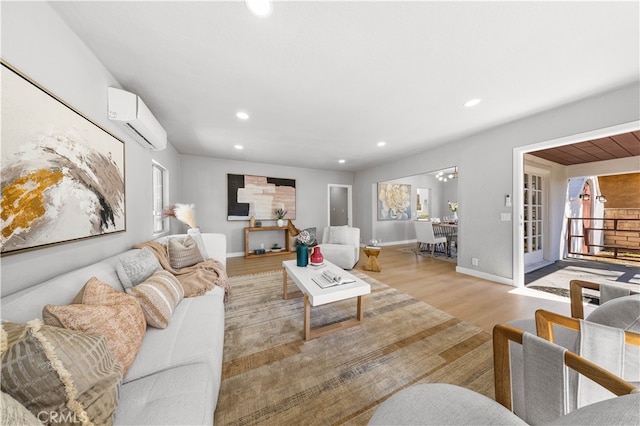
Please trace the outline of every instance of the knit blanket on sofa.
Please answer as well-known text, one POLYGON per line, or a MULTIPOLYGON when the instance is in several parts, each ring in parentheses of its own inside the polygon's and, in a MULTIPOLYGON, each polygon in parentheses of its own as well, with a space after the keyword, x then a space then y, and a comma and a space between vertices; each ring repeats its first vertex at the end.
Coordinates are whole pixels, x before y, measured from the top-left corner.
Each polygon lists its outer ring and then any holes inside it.
POLYGON ((148 241, 139 244, 133 247, 140 249, 147 246, 155 255, 164 269, 175 275, 178 280, 184 289, 184 297, 193 297, 202 295, 211 290, 216 285, 222 287, 225 291, 225 301, 227 300, 230 292, 229 280, 225 268, 223 264, 213 259, 209 259, 191 266, 179 269, 172 268, 169 259, 166 246, 155 241, 148 241))

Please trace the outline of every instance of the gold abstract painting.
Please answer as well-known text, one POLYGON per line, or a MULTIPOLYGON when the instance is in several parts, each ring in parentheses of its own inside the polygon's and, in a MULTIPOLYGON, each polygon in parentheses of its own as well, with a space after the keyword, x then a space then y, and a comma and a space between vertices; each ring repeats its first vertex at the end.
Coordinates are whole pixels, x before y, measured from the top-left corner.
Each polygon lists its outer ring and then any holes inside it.
POLYGON ((2 112, 1 147, 1 198, 0 202, 1 252, 7 254, 125 230, 124 143, 70 107, 3 61, 2 66, 1 104, 2 112))

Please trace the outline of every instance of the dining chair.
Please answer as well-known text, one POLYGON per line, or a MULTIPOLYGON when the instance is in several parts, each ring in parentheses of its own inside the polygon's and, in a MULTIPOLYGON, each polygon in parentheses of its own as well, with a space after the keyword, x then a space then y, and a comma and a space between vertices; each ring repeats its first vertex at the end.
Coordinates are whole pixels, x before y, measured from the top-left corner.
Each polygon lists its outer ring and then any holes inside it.
POLYGON ((434 257, 435 248, 437 244, 444 244, 444 252, 447 253, 447 238, 444 236, 440 236, 436 237, 434 233, 433 226, 432 222, 426 221, 414 221, 414 225, 417 239, 416 254, 419 254, 420 250, 421 244, 426 244, 431 246, 431 256, 434 257))

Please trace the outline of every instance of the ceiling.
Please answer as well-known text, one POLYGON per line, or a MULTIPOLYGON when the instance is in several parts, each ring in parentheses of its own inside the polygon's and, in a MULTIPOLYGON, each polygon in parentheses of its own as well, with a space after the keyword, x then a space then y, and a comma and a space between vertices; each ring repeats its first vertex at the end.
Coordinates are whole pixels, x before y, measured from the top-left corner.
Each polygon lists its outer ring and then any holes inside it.
POLYGON ((529 154, 563 165, 571 165, 636 156, 640 156, 640 132, 631 132, 624 134, 562 146, 532 152, 529 154))
POLYGON ((639 2, 466 2, 386 1, 276 2, 268 19, 251 15, 242 1, 138 1, 126 2, 58 1, 49 3, 126 90, 139 94, 168 132, 169 140, 180 153, 236 160, 334 170, 356 171, 416 153, 540 111, 638 81, 640 72, 639 2), (462 105, 471 98, 481 98, 483 103, 468 109, 462 105), (238 110, 250 114, 248 121, 236 118, 238 110))

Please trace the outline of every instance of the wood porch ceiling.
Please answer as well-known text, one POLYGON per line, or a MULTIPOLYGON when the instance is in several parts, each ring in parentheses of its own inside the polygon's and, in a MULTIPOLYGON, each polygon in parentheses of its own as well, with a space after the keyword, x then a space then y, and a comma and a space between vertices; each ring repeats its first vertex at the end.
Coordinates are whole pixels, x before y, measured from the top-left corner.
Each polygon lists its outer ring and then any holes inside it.
POLYGON ((640 131, 636 131, 599 139, 582 142, 532 152, 529 154, 563 165, 570 165, 588 163, 592 162, 636 156, 640 156, 640 131))

